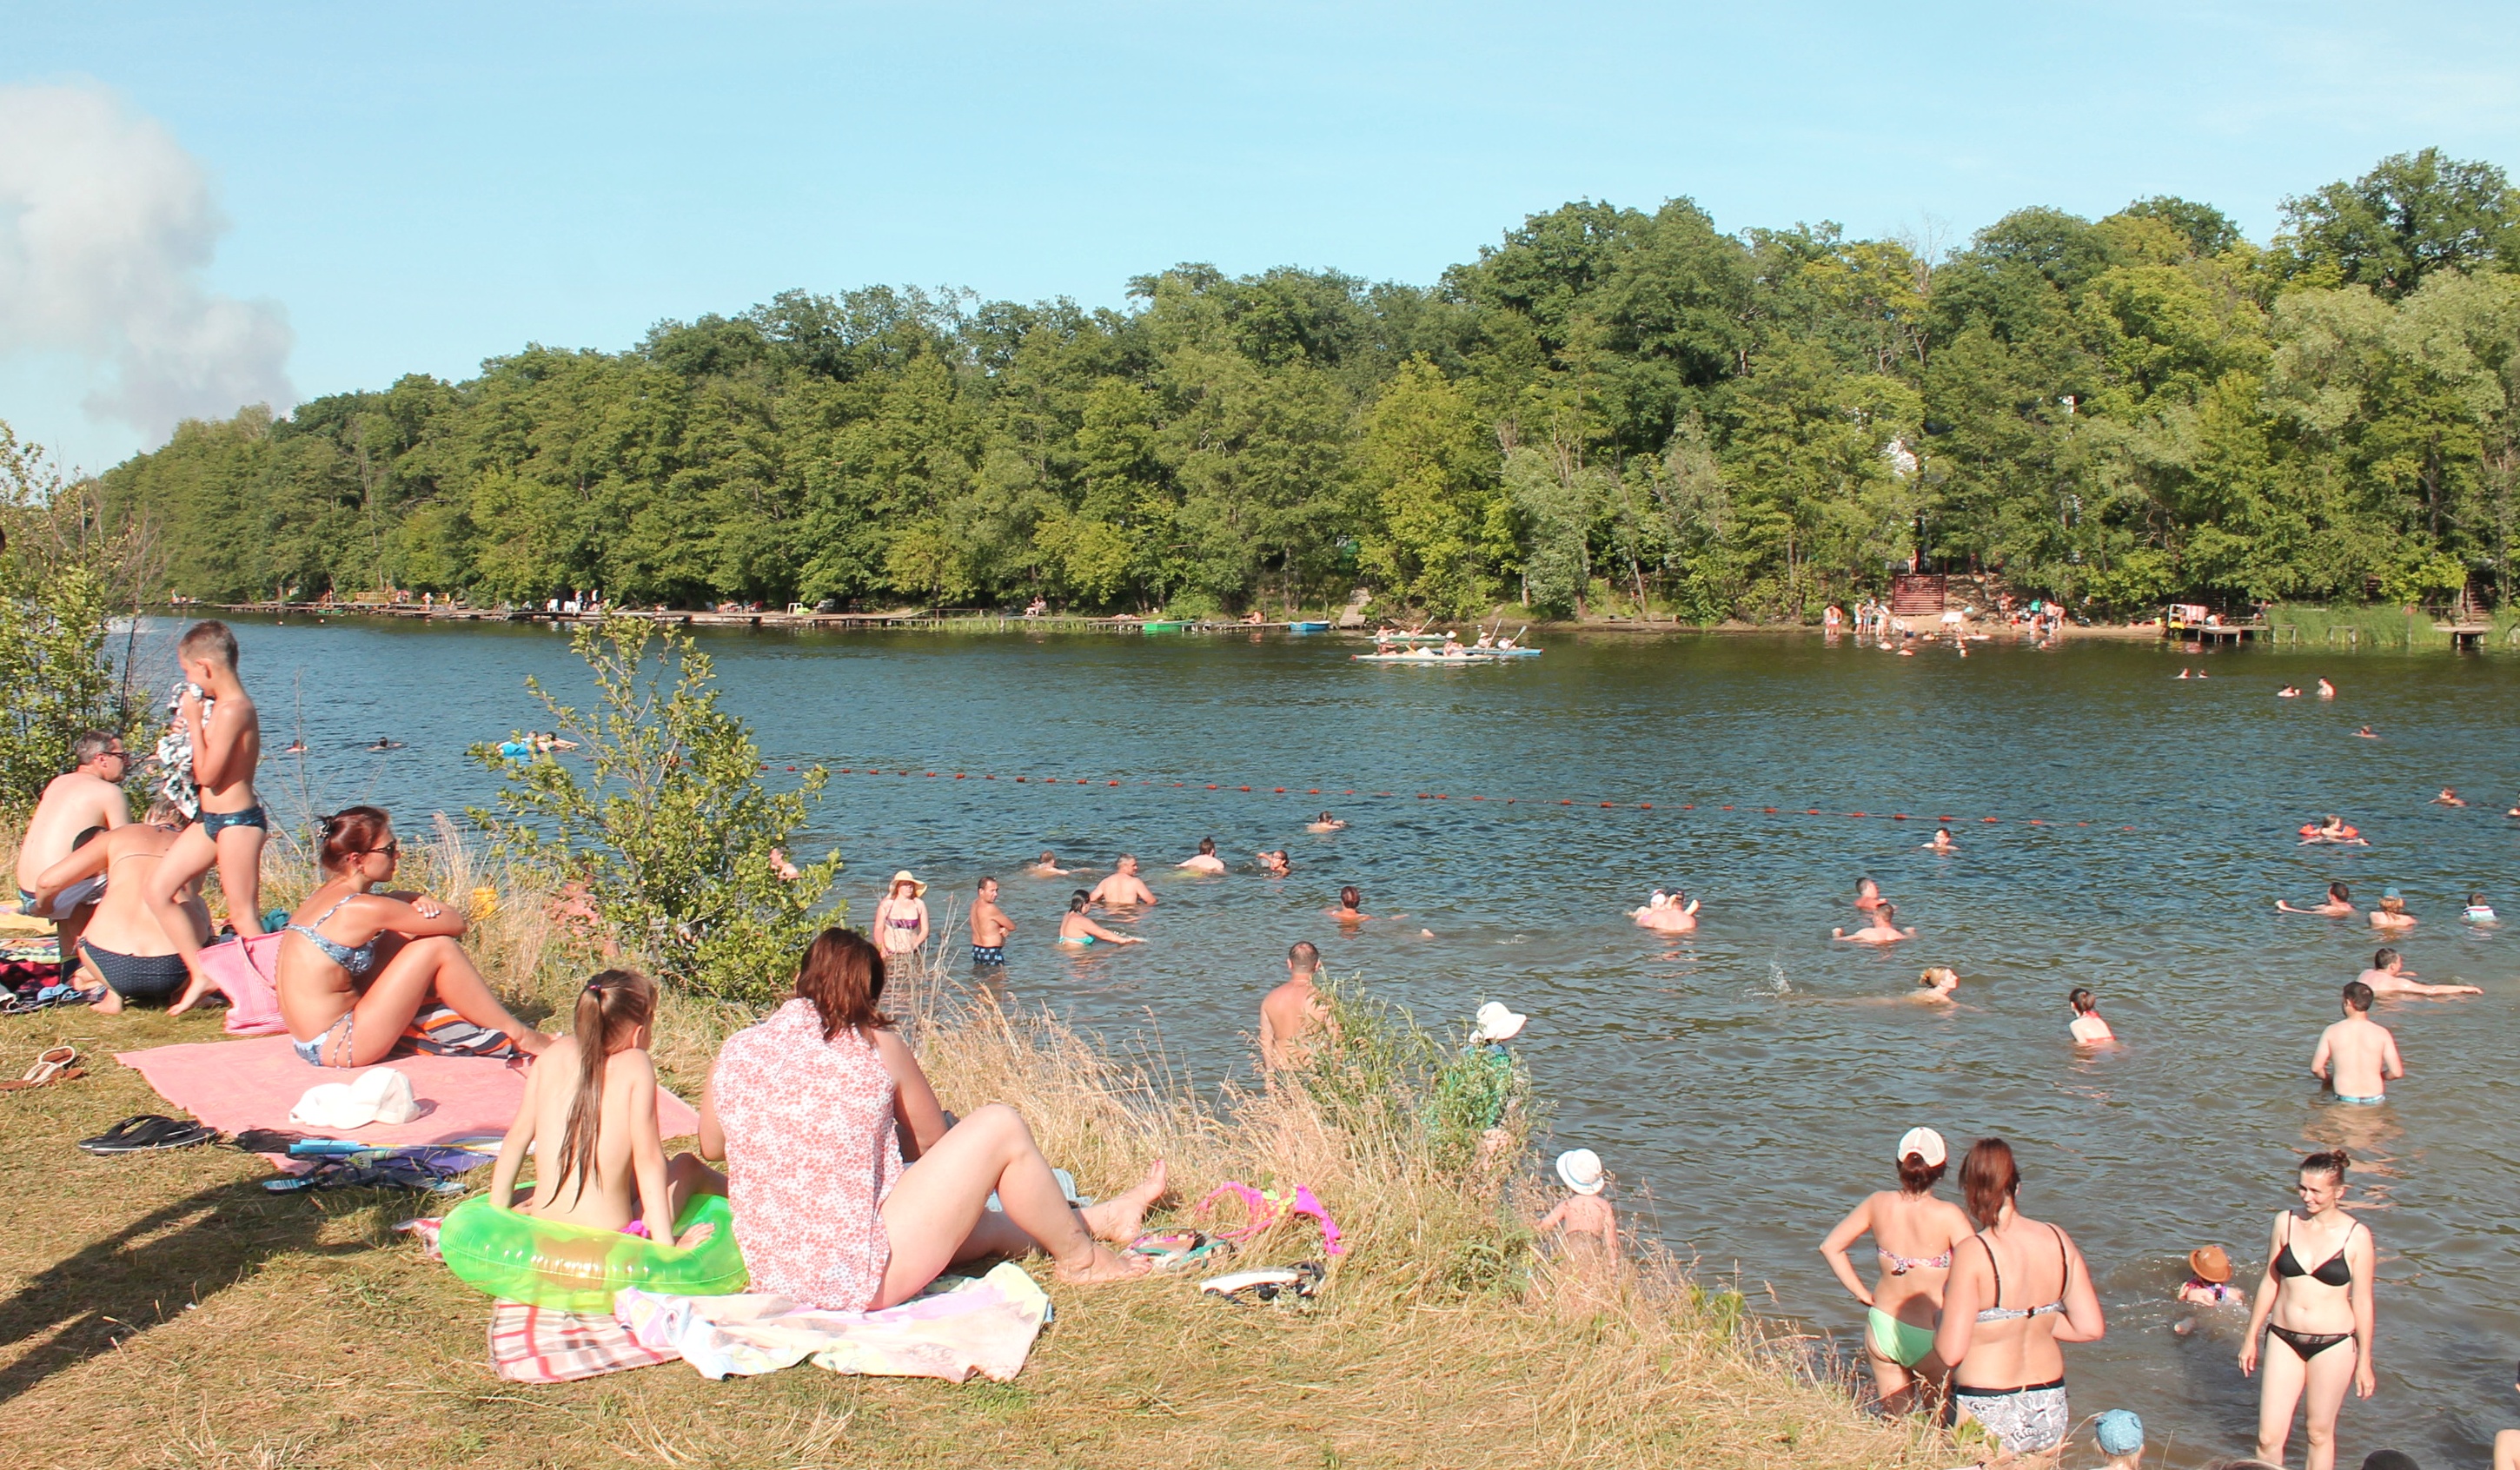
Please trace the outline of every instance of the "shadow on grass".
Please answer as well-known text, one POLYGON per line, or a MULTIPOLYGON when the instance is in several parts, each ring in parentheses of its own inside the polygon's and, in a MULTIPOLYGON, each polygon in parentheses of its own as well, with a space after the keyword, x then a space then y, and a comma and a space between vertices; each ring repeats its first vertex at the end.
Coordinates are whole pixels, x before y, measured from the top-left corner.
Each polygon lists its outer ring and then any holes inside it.
POLYGON ((258 1208, 274 1201, 254 1184, 221 1184, 153 1210, 33 1276, 0 1305, 0 1354, 27 1344, 16 1359, 0 1367, 0 1403, 11 1401, 54 1375, 113 1350, 119 1342, 174 1317, 189 1306, 247 1279, 273 1257, 285 1255, 347 1255, 370 1249, 358 1241, 319 1247, 316 1239, 328 1217, 306 1208, 258 1208))

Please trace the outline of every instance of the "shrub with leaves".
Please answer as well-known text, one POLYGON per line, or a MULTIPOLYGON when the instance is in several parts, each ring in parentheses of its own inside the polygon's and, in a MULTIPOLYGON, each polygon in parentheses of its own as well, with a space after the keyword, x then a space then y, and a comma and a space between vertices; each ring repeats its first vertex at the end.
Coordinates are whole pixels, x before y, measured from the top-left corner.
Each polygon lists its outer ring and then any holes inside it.
POLYGON ((733 1001, 763 1001, 783 990, 804 946, 829 915, 817 913, 841 864, 836 850, 783 878, 771 854, 802 826, 828 780, 824 767, 812 767, 795 789, 774 793, 759 780, 759 752, 746 723, 721 709, 711 662, 689 635, 634 617, 613 616, 576 631, 571 646, 593 671, 600 698, 591 711, 564 704, 531 677, 526 687, 548 711, 547 727, 580 747, 570 759, 504 755, 495 743, 473 746, 471 757, 504 779, 494 810, 472 809, 470 817, 495 836, 499 854, 549 865, 667 981, 701 994, 733 1001), (583 779, 573 766, 581 758, 592 769, 583 779))
POLYGON ((5 423, 0 423, 0 687, 9 692, 0 709, 0 806, 22 811, 31 807, 49 780, 68 770, 70 746, 79 732, 92 728, 126 735, 136 746, 145 736, 108 645, 111 621, 130 604, 116 585, 114 558, 124 551, 123 539, 103 537, 90 504, 65 483, 38 447, 21 444, 5 423))

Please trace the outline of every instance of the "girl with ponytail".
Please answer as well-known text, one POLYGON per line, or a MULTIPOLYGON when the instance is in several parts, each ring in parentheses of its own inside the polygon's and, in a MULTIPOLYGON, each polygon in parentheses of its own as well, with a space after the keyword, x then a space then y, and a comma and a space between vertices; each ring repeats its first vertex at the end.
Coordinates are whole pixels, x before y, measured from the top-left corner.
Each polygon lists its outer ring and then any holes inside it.
POLYGON ((722 1179, 688 1153, 666 1162, 657 1123, 655 1072, 649 1050, 655 1001, 655 983, 639 972, 614 968, 595 975, 574 999, 571 1034, 555 1042, 528 1074, 524 1099, 500 1150, 489 1196, 539 1218, 672 1241, 672 1223, 692 1194, 725 1192, 722 1179), (522 1200, 515 1182, 529 1150, 534 1160, 534 1182, 522 1200))

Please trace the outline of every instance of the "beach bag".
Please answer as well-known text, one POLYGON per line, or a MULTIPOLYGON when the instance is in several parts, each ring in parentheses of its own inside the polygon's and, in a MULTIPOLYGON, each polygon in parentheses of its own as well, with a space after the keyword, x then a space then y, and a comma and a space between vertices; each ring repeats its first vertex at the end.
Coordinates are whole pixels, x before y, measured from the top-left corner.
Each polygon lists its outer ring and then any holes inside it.
POLYGON ((199 954, 198 964, 230 1002, 223 1029, 231 1035, 266 1035, 286 1030, 278 1009, 276 990, 277 960, 282 934, 274 932, 248 938, 230 938, 204 947, 199 954))

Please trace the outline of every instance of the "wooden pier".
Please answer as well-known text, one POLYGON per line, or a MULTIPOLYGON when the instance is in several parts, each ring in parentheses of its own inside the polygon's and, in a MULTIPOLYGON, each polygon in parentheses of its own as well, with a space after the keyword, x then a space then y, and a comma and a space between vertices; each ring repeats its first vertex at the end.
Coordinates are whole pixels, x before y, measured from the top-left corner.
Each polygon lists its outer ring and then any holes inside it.
POLYGON ((1107 617, 1045 614, 1031 616, 968 609, 898 609, 887 611, 819 612, 797 605, 784 611, 723 611, 617 607, 595 612, 553 611, 530 607, 489 607, 381 601, 264 601, 228 604, 181 603, 160 609, 184 616, 212 611, 287 618, 377 617, 440 622, 513 622, 568 626, 597 623, 609 613, 683 627, 845 631, 881 628, 954 629, 983 633, 1035 630, 1141 635, 1164 633, 1356 632, 1358 628, 1339 629, 1328 619, 1273 620, 1256 623, 1234 620, 1162 620, 1125 614, 1107 617))
POLYGON ((2162 621, 2163 636, 2166 640, 2212 644, 2223 643, 2241 644, 2272 636, 2272 629, 2264 616, 2228 621, 2195 604, 2174 604, 2164 610, 2162 621))

